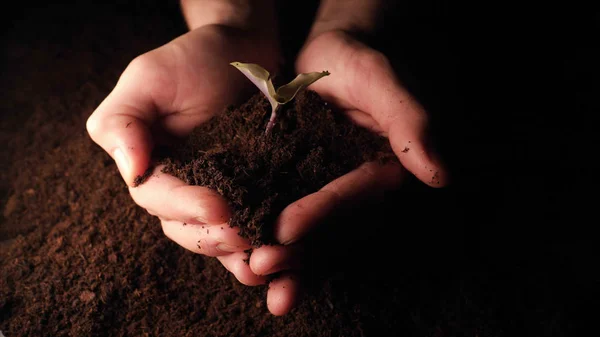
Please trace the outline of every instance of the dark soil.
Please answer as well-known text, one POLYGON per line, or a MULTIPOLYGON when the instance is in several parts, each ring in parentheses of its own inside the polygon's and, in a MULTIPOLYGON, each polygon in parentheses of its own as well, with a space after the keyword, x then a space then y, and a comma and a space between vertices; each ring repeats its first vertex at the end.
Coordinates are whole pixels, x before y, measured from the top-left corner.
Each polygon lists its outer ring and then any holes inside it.
POLYGON ((184 145, 162 162, 167 164, 163 171, 172 174, 190 184, 206 186, 222 194, 230 203, 232 215, 228 225, 240 228, 240 235, 249 239, 253 247, 276 243, 273 237, 273 225, 278 214, 288 205, 304 196, 317 191, 326 184, 368 161, 378 161, 383 164, 387 160, 397 160, 386 139, 356 125, 340 113, 335 114, 326 103, 314 92, 309 90, 299 93, 295 100, 281 109, 274 127, 269 134, 265 135, 265 126, 270 114, 270 104, 261 92, 255 94, 249 101, 238 108, 232 107, 195 130, 184 145))
MULTIPOLYGON (((598 190, 598 166, 592 161, 597 149, 597 100, 598 51, 591 47, 599 27, 580 13, 572 25, 563 23, 574 14, 562 4, 555 15, 539 15, 549 7, 499 7, 475 17, 458 7, 445 16, 438 5, 427 7, 427 2, 404 2, 398 27, 383 45, 401 47, 402 57, 389 53, 404 82, 412 87, 436 118, 443 152, 454 168, 454 186, 438 191, 410 181, 398 192, 385 195, 383 203, 358 208, 318 228, 307 265, 305 297, 287 317, 273 317, 265 306, 264 287, 244 287, 214 259, 190 253, 165 237, 158 221, 133 203, 112 159, 87 137, 84 121, 113 87, 129 60, 185 32, 176 2, 134 0, 82 6, 83 0, 69 5, 14 3, 12 9, 1 11, 2 45, 0 57, 0 331, 5 336, 475 336, 584 336, 586 322, 594 327, 600 282, 598 274, 597 198, 588 194, 598 190)), ((293 23, 306 2, 279 1, 289 6, 281 20, 293 23)))

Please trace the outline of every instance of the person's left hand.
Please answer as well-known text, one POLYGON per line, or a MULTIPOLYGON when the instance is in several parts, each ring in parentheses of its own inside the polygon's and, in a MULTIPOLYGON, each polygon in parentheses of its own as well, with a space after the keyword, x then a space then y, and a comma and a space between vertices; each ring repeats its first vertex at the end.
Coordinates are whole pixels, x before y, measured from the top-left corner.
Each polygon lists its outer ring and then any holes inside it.
POLYGON ((266 303, 273 314, 283 315, 293 308, 299 292, 299 278, 295 276, 301 266, 299 258, 303 249, 302 239, 331 212, 338 207, 346 206, 360 198, 369 198, 386 190, 399 187, 405 177, 406 169, 423 182, 433 187, 441 187, 447 184, 447 173, 435 153, 429 148, 427 135, 428 117, 424 109, 407 91, 396 77, 388 59, 382 54, 357 41, 347 33, 338 30, 323 33, 309 40, 299 54, 296 64, 297 73, 327 70, 332 74, 312 84, 310 89, 315 91, 327 101, 332 103, 345 113, 356 123, 388 138, 393 150, 402 165, 390 164, 383 166, 373 163, 367 163, 326 185, 322 189, 291 204, 280 214, 275 227, 275 237, 281 245, 260 247, 253 252, 250 259, 250 268, 256 275, 267 275, 279 272, 281 276, 270 283, 266 303))

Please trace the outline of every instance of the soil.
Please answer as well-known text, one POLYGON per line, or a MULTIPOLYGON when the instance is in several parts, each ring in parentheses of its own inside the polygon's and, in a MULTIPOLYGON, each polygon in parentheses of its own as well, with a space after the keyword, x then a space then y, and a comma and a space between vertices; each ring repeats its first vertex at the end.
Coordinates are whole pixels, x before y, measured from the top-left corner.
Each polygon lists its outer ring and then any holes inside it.
POLYGON ((239 235, 249 239, 253 247, 277 243, 273 236, 273 226, 276 218, 287 205, 311 193, 315 192, 328 183, 368 161, 377 161, 383 164, 387 161, 397 160, 386 138, 359 127, 341 113, 334 113, 328 104, 313 91, 308 90, 299 93, 295 99, 280 110, 272 131, 265 135, 265 126, 270 114, 270 105, 265 96, 258 91, 249 101, 237 108, 231 107, 194 131, 184 145, 173 150, 171 154, 159 161, 167 166, 162 171, 172 174, 190 184, 205 186, 217 191, 229 201, 232 212, 228 225, 240 228, 239 235))
MULTIPOLYGON (((385 195, 384 203, 364 204, 320 227, 309 247, 304 294, 297 308, 283 318, 270 315, 265 305, 265 287, 244 287, 215 260, 188 252, 165 237, 158 221, 133 203, 112 159, 90 140, 84 129, 86 118, 110 91, 129 60, 186 32, 175 1, 120 1, 110 4, 79 1, 66 5, 18 3, 0 14, 2 33, 0 97, 0 331, 5 336, 475 336, 583 336, 585 323, 595 322, 599 284, 597 238, 590 219, 597 218, 597 198, 589 198, 589 191, 597 190, 597 169, 589 155, 597 152, 596 125, 588 117, 598 115, 597 91, 589 84, 598 78, 598 53, 581 47, 599 29, 580 15, 575 25, 557 28, 542 21, 554 18, 520 8, 517 16, 511 7, 493 9, 507 15, 473 17, 459 7, 445 19, 436 16, 440 7, 416 8, 407 1, 390 45, 401 46, 403 57, 388 53, 405 83, 412 87, 446 131, 440 133, 442 150, 454 168, 454 186, 438 191, 409 179, 400 191, 385 195), (475 26, 487 39, 470 37, 475 26), (507 32, 507 17, 516 30, 507 32), (468 22, 463 32, 455 23, 468 22), (535 32, 528 27, 535 17, 535 32)), ((305 2, 278 2, 290 6, 282 20, 293 23, 305 2)), ((561 19, 571 16, 561 5, 561 19)))

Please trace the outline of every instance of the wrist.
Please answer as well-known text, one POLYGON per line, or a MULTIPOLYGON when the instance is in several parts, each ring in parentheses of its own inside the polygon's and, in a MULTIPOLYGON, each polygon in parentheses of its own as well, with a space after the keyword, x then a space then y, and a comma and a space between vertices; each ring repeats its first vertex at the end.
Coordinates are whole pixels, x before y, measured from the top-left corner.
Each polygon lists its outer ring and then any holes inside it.
POLYGON ((181 9, 187 25, 190 30, 210 25, 217 25, 236 29, 257 36, 265 37, 270 35, 275 38, 276 24, 274 4, 274 0, 180 0, 181 9))
POLYGON ((368 1, 360 0, 323 0, 320 6, 307 40, 309 40, 326 32, 331 31, 341 31, 353 34, 368 35, 375 33, 379 27, 381 15, 384 9, 384 5, 389 1, 379 0, 372 0, 368 1))

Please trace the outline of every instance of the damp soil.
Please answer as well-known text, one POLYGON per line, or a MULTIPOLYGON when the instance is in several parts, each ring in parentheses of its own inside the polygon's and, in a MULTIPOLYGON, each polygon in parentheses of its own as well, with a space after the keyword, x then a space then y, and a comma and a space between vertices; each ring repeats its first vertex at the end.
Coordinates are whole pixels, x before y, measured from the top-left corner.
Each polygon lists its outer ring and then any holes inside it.
POLYGON ((253 247, 276 243, 273 234, 273 228, 277 217, 286 206, 303 197, 318 190, 335 179, 369 161, 375 161, 382 165, 397 161, 387 139, 357 125, 342 113, 333 111, 330 105, 313 91, 307 90, 298 94, 294 100, 279 111, 274 127, 269 133, 265 133, 265 126, 270 115, 270 104, 262 93, 257 93, 244 104, 238 107, 229 107, 226 111, 194 130, 185 143, 174 149, 164 150, 159 162, 166 165, 162 172, 171 174, 191 185, 205 186, 219 192, 229 203, 232 214, 228 225, 240 228, 239 235, 249 239, 253 247))

